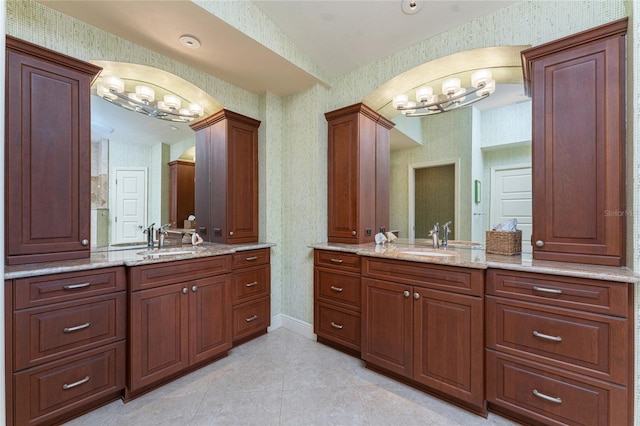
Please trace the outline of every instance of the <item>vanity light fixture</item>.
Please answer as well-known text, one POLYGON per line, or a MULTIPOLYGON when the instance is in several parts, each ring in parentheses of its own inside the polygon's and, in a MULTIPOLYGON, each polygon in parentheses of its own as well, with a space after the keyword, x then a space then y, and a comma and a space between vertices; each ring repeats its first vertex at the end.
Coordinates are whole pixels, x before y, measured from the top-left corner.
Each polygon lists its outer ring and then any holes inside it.
POLYGON ((112 103, 128 110, 137 112, 155 118, 169 121, 180 122, 190 122, 204 114, 204 108, 200 105, 196 103, 188 103, 186 108, 182 108, 182 99, 178 95, 156 86, 159 91, 166 92, 161 100, 156 101, 156 90, 140 82, 128 81, 133 89, 130 93, 125 91, 125 80, 119 78, 113 75, 105 75, 96 87, 96 94, 106 100, 112 103))
POLYGON ((460 78, 448 78, 442 84, 442 94, 434 94, 432 86, 426 86, 418 88, 416 92, 416 102, 409 101, 408 95, 404 94, 395 95, 391 105, 407 117, 419 117, 436 114, 467 106, 477 102, 490 96, 495 90, 495 80, 493 80, 491 70, 487 69, 482 69, 474 72, 471 76, 471 88, 462 88, 460 78), (470 99, 466 99, 470 95, 474 96, 470 99))

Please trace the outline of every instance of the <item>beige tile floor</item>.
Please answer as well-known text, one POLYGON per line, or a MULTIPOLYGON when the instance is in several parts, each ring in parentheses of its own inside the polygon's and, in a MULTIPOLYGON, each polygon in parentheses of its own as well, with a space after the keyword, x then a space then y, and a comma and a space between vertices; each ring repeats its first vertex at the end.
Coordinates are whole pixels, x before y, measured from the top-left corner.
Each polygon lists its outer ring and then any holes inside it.
POLYGON ((227 357, 164 386, 126 404, 117 401, 69 422, 69 426, 97 425, 101 426, 122 425, 160 426, 165 425, 196 426, 203 425, 258 426, 277 425, 405 426, 412 425, 514 425, 510 421, 492 414, 485 419, 366 369, 362 361, 301 336, 284 328, 280 328, 232 350, 227 357))

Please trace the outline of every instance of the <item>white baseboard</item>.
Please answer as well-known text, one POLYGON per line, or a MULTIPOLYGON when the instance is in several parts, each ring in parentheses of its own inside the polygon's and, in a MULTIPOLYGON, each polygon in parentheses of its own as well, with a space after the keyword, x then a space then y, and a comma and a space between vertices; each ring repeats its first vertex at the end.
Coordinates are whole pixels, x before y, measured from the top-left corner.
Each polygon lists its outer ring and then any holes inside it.
POLYGON ((271 320, 271 325, 268 329, 268 331, 272 331, 278 328, 282 327, 286 329, 294 332, 298 334, 311 340, 317 340, 315 335, 313 331, 313 325, 309 323, 300 320, 284 314, 279 314, 272 317, 271 320))

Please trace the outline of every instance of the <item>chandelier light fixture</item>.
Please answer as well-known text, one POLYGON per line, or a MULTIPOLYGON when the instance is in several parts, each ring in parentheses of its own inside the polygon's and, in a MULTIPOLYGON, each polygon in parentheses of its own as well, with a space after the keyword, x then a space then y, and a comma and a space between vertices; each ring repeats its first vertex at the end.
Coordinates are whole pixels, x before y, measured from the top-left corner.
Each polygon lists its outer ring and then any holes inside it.
POLYGON ((409 100, 407 94, 401 94, 394 96, 392 103, 393 107, 398 110, 407 117, 419 117, 436 114, 467 106, 477 102, 490 96, 495 90, 495 80, 493 80, 491 70, 483 69, 474 72, 471 76, 471 88, 462 88, 460 78, 448 78, 442 84, 442 94, 433 94, 433 87, 429 86, 424 86, 417 89, 415 102, 409 100))
POLYGON ((186 102, 187 106, 183 108, 182 100, 179 96, 165 89, 157 88, 168 92, 163 95, 162 100, 156 100, 156 91, 147 85, 133 83, 133 91, 126 93, 125 86, 125 81, 114 75, 104 75, 102 81, 96 85, 96 94, 106 100, 114 104, 129 110, 134 111, 158 119, 177 122, 190 122, 204 114, 204 108, 199 104, 186 102))

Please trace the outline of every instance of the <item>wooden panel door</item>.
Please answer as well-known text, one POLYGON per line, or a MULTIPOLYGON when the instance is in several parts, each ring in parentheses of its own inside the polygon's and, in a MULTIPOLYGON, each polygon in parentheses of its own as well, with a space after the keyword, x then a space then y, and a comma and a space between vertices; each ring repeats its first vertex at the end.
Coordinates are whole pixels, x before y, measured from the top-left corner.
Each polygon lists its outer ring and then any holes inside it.
POLYGON ((230 349, 232 340, 231 315, 230 274, 202 279, 190 283, 189 308, 189 363, 194 364, 208 360, 230 349))
POLYGON ((484 339, 483 302, 481 298, 415 287, 412 297, 414 310, 414 380, 481 408, 484 403, 484 339))
POLYGON ((7 36, 6 117, 6 245, 7 265, 89 257, 90 219, 90 84, 100 68, 7 36))
POLYGON ((624 20, 555 42, 524 51, 525 74, 530 73, 533 117, 533 228, 534 258, 539 259, 621 266, 625 264, 625 146, 625 34, 627 24, 624 20))
POLYGON ((169 211, 170 225, 173 228, 184 228, 184 222, 191 215, 195 215, 195 162, 176 160, 169 163, 170 173, 170 185, 169 189, 170 193, 169 199, 170 205, 169 211))
POLYGON ((130 328, 129 341, 130 347, 129 370, 130 379, 129 390, 134 391, 158 382, 165 378, 177 373, 188 367, 189 363, 188 354, 188 318, 190 282, 186 282, 130 293, 130 328))
POLYGON ((412 377, 413 365, 413 308, 412 287, 385 281, 362 278, 363 287, 362 326, 362 358, 366 361, 392 372, 408 377, 412 377))

